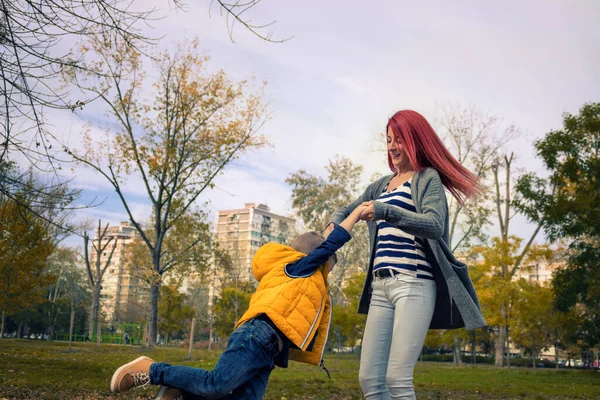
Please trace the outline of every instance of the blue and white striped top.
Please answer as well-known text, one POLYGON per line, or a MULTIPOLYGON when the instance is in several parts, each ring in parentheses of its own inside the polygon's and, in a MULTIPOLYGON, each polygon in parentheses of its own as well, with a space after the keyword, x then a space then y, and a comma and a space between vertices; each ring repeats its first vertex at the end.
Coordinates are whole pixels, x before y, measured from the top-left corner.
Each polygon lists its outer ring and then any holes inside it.
MULTIPOLYGON (((378 229, 373 271, 384 268, 391 269, 398 272, 405 273, 418 278, 433 280, 433 271, 425 256, 422 239, 414 236, 403 231, 397 227, 383 220, 376 220, 378 229)), ((387 187, 376 201, 378 201, 400 207, 409 211, 416 212, 411 193, 411 186, 409 180, 389 193, 386 193, 387 187)))

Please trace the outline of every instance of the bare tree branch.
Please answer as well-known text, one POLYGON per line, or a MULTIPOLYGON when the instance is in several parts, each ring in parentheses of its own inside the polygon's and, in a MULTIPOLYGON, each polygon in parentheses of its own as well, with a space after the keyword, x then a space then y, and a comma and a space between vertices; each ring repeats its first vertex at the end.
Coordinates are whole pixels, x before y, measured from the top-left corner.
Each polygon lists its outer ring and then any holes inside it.
MULTIPOLYGON (((229 35, 231 41, 235 42, 233 38, 233 30, 236 24, 239 23, 254 35, 267 42, 276 43, 282 43, 292 39, 295 36, 291 36, 280 40, 273 39, 273 32, 269 32, 264 34, 259 31, 270 27, 275 24, 276 20, 266 24, 258 25, 254 24, 250 19, 246 19, 244 14, 248 12, 263 0, 247 0, 245 1, 239 0, 232 2, 217 0, 221 11, 221 15, 225 14, 225 17, 229 35)), ((210 7, 211 9, 214 0, 212 0, 210 7)))

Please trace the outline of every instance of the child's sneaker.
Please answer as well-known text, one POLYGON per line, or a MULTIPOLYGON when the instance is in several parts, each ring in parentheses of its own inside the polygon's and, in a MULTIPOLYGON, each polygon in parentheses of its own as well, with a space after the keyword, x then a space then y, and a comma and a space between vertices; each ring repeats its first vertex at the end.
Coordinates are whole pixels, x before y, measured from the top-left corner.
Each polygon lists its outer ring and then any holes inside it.
POLYGON ((161 386, 155 400, 183 400, 183 396, 180 390, 171 387, 165 386, 161 386))
POLYGON ((150 383, 149 371, 150 365, 155 362, 148 357, 142 356, 122 366, 116 370, 112 377, 110 385, 110 389, 112 393, 120 393, 128 390, 134 387, 147 387, 150 383))

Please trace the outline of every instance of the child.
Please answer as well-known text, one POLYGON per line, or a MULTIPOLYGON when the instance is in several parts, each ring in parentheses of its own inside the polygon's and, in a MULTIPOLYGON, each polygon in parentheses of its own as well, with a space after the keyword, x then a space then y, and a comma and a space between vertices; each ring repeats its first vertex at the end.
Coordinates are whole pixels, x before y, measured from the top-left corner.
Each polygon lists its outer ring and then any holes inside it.
POLYGON ((183 366, 172 366, 143 356, 118 368, 111 379, 110 388, 113 393, 120 393, 137 386, 162 385, 156 399, 173 399, 177 398, 196 399, 218 398, 237 399, 263 399, 268 379, 274 365, 286 368, 289 359, 324 366, 322 359, 331 319, 331 305, 327 287, 327 275, 336 263, 335 252, 351 238, 350 233, 365 207, 360 205, 328 235, 326 240, 317 232, 308 232, 297 237, 290 246, 270 242, 258 249, 252 261, 254 276, 259 282, 256 292, 252 295, 249 308, 236 325, 233 333, 229 339, 226 351, 221 355, 213 371, 183 366))

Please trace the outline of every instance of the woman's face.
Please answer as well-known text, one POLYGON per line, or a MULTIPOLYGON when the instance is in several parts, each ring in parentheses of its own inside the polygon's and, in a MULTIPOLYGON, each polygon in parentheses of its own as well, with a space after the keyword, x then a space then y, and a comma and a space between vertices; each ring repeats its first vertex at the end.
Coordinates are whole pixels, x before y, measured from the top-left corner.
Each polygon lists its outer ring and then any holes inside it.
POLYGON ((406 152, 403 146, 395 137, 390 127, 388 127, 387 136, 387 149, 390 156, 393 164, 397 171, 402 169, 408 165, 410 165, 410 162, 406 152))

